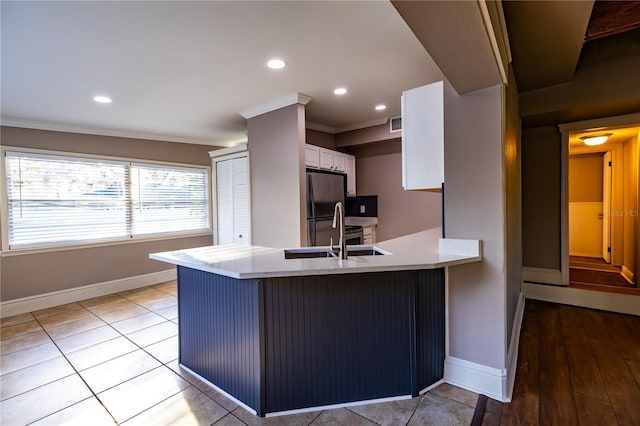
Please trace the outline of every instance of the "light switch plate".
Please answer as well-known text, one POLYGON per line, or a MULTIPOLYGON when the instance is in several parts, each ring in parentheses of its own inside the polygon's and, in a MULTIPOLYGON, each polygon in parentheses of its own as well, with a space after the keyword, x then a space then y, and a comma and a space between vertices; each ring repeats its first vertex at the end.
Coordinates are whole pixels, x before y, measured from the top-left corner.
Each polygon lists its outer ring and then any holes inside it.
POLYGON ((360 205, 360 213, 363 214, 366 212, 366 208, 365 205, 360 205))

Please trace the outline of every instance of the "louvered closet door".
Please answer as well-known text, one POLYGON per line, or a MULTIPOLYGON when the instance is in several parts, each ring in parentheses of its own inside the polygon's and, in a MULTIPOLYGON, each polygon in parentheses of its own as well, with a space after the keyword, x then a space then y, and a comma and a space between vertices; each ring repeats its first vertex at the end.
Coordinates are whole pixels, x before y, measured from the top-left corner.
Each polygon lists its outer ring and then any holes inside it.
POLYGON ((218 244, 251 244, 250 232, 249 193, 248 158, 245 156, 226 160, 217 161, 216 168, 217 220, 218 244))

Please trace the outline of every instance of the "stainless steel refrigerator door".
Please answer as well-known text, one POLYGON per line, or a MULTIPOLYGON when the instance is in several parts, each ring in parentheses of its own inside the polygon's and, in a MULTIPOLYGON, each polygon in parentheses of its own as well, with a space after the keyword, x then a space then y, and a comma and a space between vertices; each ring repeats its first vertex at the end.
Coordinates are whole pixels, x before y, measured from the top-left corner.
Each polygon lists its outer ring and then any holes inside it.
POLYGON ((335 205, 340 200, 344 205, 345 185, 345 175, 311 172, 307 172, 307 218, 333 217, 335 205))
POLYGON ((307 221, 308 237, 308 246, 328 246, 332 238, 335 246, 339 243, 339 228, 332 228, 332 219, 311 219, 307 221))

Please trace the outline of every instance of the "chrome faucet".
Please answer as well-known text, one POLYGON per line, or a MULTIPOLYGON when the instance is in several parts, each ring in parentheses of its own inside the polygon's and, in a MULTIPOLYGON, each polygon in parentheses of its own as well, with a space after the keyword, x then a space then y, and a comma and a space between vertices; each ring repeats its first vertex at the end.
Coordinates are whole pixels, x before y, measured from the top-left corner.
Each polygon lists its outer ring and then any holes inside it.
POLYGON ((334 215, 332 227, 335 228, 337 227, 337 219, 339 215, 340 221, 340 232, 339 251, 339 255, 341 259, 347 259, 347 250, 345 230, 344 215, 344 211, 342 202, 336 202, 334 210, 334 215))

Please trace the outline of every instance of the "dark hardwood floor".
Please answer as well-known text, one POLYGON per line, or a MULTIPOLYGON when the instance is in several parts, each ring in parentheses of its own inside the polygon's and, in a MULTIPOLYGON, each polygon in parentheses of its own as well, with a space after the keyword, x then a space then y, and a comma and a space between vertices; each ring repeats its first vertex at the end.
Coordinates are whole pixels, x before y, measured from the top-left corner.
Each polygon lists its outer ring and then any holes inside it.
POLYGON ((517 372, 512 402, 505 405, 490 399, 486 402, 482 425, 640 425, 640 317, 543 302, 527 299, 521 332, 517 372))

